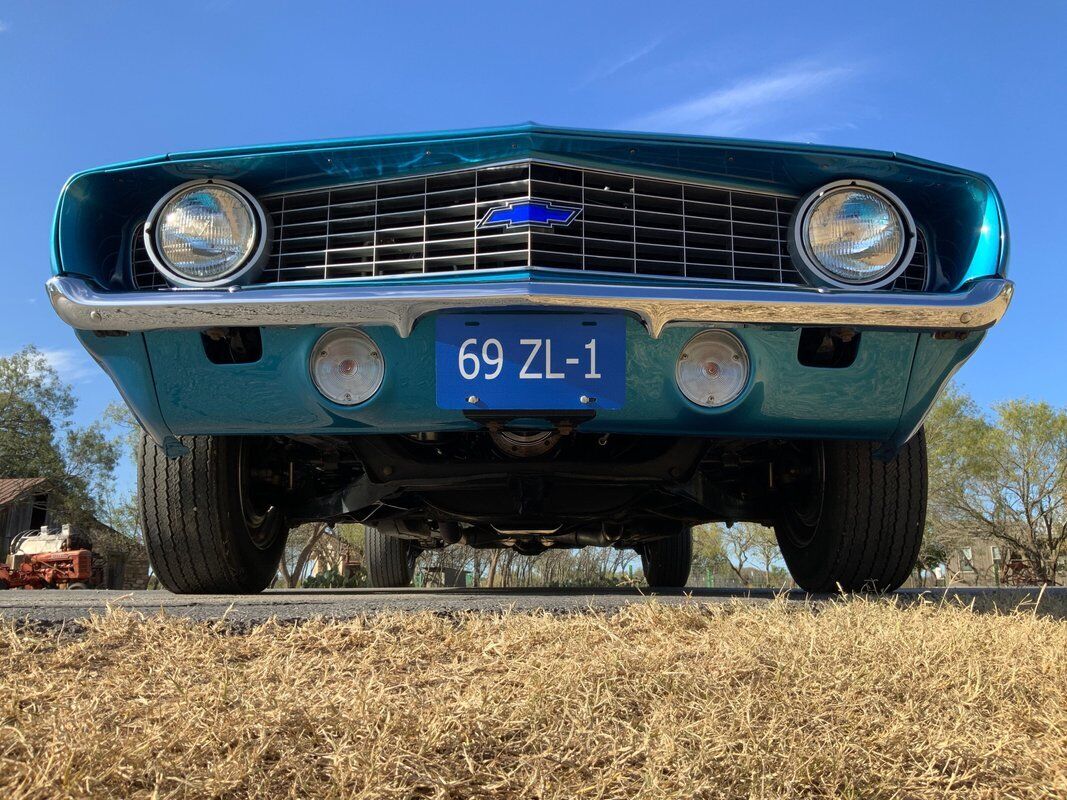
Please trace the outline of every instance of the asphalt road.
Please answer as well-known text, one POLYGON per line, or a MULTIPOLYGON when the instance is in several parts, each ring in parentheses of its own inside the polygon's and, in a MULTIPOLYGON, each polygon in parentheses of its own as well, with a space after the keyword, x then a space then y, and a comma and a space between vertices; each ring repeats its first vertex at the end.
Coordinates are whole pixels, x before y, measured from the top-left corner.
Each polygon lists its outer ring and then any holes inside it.
MULTIPOLYGON (((635 589, 437 589, 365 590, 274 590, 251 596, 214 595, 182 596, 163 591, 0 591, 0 618, 51 626, 79 620, 115 607, 151 614, 163 613, 201 620, 225 620, 241 628, 274 618, 289 622, 321 617, 343 619, 388 612, 427 612, 454 614, 470 611, 498 614, 503 611, 565 613, 592 610, 610 613, 628 604, 645 602, 721 604, 726 602, 767 603, 775 594, 766 590, 724 590, 704 589, 651 593, 635 589)), ((887 599, 907 603, 926 601, 963 603, 983 612, 1007 612, 1020 606, 1037 607, 1037 613, 1067 620, 1067 588, 1045 589, 994 589, 900 590, 887 599)), ((832 598, 807 596, 799 591, 788 594, 790 602, 828 603, 832 598)))

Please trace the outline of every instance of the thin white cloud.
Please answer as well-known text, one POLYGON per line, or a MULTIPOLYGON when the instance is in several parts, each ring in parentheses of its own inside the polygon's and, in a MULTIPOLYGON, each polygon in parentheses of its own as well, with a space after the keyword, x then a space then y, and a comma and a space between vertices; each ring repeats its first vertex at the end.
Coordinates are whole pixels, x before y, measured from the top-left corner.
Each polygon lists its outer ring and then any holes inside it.
POLYGON ((618 60, 602 63, 592 70, 579 84, 579 89, 593 82, 608 78, 650 54, 662 44, 665 37, 660 36, 632 51, 618 60))
POLYGON ((781 133, 774 134, 771 138, 793 142, 815 143, 824 140, 828 134, 859 129, 856 123, 849 121, 836 124, 820 125, 798 130, 794 129, 781 133))
POLYGON ((42 348, 41 353, 50 365, 58 374, 61 380, 66 383, 74 383, 89 380, 96 377, 97 373, 91 358, 83 351, 65 348, 42 348))
POLYGON ((0 33, 6 32, 10 29, 10 25, 4 21, 0 19, 0 33))
POLYGON ((765 127, 768 123, 791 114, 800 102, 809 102, 818 95, 847 81, 857 74, 854 66, 827 66, 801 62, 777 71, 743 79, 725 87, 716 88, 685 101, 661 109, 633 120, 632 126, 646 129, 729 136, 745 134, 765 127))

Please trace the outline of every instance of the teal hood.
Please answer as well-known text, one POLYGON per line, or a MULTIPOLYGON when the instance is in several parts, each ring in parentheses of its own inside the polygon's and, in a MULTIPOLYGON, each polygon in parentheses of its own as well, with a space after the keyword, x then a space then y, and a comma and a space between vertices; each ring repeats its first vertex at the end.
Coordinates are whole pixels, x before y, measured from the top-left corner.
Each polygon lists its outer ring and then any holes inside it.
POLYGON ((893 152, 705 137, 560 128, 528 123, 516 126, 289 143, 169 154, 82 171, 71 178, 63 189, 55 217, 52 272, 86 277, 105 288, 118 285, 125 245, 131 233, 163 194, 185 181, 207 177, 226 178, 258 195, 410 176, 504 162, 534 159, 797 197, 833 180, 858 177, 887 187, 905 203, 933 243, 939 262, 937 291, 952 290, 973 279, 1007 272, 1006 222, 1000 199, 991 181, 981 174, 893 152))

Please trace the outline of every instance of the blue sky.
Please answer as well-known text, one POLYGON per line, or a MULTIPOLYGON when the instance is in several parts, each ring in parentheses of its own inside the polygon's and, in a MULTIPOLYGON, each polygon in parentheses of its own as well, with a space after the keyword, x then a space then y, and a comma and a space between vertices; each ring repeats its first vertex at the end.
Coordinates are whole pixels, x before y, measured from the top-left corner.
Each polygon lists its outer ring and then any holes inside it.
POLYGON ((162 152, 288 140, 505 124, 531 120, 551 124, 808 141, 902 151, 988 173, 1005 197, 1012 235, 1012 269, 1019 291, 1009 314, 959 376, 981 404, 1022 395, 1067 405, 1067 312, 1063 300, 1067 204, 1060 194, 1067 179, 1067 67, 1067 2, 972 3, 592 3, 413 3, 239 2, 130 3, 0 2, 0 240, 4 289, 0 294, 0 354, 33 342, 44 348, 81 397, 80 417, 90 420, 117 395, 51 311, 44 296, 51 216, 63 180, 78 169, 162 152))

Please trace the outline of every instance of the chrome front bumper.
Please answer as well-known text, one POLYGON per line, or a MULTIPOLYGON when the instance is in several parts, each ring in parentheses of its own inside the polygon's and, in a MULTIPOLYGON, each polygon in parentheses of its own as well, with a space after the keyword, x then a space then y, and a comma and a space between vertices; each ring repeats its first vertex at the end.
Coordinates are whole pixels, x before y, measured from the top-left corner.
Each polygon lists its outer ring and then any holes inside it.
POLYGON ((887 329, 963 331, 985 329, 1000 321, 1014 293, 1012 282, 997 277, 978 280, 959 292, 932 294, 794 288, 659 286, 555 281, 503 281, 466 284, 414 283, 402 286, 298 285, 233 288, 226 290, 181 290, 117 293, 99 292, 83 279, 58 275, 47 282, 49 297, 58 315, 75 329, 94 331, 138 331, 239 326, 388 325, 406 338, 420 317, 440 310, 505 308, 609 310, 636 314, 655 338, 669 324, 751 324, 823 326, 887 329))

